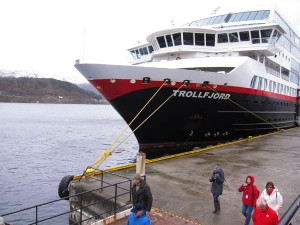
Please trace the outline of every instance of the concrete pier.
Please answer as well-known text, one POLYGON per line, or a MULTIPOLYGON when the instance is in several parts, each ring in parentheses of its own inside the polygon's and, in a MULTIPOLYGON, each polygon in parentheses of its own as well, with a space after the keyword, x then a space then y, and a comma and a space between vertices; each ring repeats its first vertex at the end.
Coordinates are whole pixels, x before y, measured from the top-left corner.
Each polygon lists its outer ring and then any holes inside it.
MULTIPOLYGON (((299 173, 300 167, 300 127, 289 130, 278 132, 274 134, 238 141, 234 143, 199 150, 183 154, 177 157, 164 158, 155 160, 149 160, 145 169, 146 170, 147 182, 151 188, 153 196, 153 205, 154 209, 150 216, 152 225, 157 224, 192 224, 213 225, 226 224, 230 225, 243 224, 245 219, 241 212, 241 200, 242 194, 237 191, 238 187, 245 181, 246 176, 251 175, 255 176, 255 184, 261 193, 264 189, 267 181, 272 181, 279 190, 283 197, 283 206, 278 213, 280 218, 298 196, 300 192, 300 177, 299 173), (217 163, 224 171, 226 180, 223 193, 219 199, 221 203, 221 213, 218 215, 213 214, 213 200, 210 191, 211 184, 209 181, 213 168, 217 163)), ((136 171, 136 167, 130 167, 113 172, 125 177, 133 178, 136 171)), ((91 185, 82 185, 75 181, 71 186, 71 190, 82 188, 85 190, 93 189, 98 181, 94 181, 91 185)), ((300 224, 300 213, 298 213, 293 220, 293 224, 300 224)), ((125 224, 126 217, 113 223, 114 225, 125 224)))

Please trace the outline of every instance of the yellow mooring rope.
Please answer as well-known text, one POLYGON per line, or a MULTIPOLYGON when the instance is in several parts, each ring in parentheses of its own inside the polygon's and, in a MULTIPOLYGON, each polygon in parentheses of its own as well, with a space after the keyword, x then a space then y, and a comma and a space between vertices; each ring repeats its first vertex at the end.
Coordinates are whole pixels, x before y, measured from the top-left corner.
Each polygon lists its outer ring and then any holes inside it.
MULTIPOLYGON (((140 127, 162 107, 173 95, 173 93, 153 112, 139 125, 123 140, 113 149, 112 148, 114 145, 121 137, 124 133, 135 120, 153 99, 166 83, 166 81, 164 81, 162 85, 160 87, 142 108, 132 120, 123 130, 118 136, 112 143, 109 147, 109 148, 104 150, 99 158, 86 168, 82 175, 86 175, 90 176, 94 174, 96 169, 97 169, 106 158, 111 155, 114 150, 115 150, 124 142, 140 127)), ((177 90, 177 91, 181 89, 185 84, 185 82, 183 82, 183 83, 177 90)))
MULTIPOLYGON (((278 131, 281 130, 279 127, 277 127, 273 124, 267 121, 263 118, 259 116, 253 112, 249 110, 241 105, 234 101, 229 98, 226 100, 228 100, 234 104, 248 112, 254 116, 265 122, 278 130, 278 131)), ((211 90, 217 93, 219 93, 219 92, 215 90, 208 86, 210 85, 206 84, 205 86, 209 88, 211 90)))

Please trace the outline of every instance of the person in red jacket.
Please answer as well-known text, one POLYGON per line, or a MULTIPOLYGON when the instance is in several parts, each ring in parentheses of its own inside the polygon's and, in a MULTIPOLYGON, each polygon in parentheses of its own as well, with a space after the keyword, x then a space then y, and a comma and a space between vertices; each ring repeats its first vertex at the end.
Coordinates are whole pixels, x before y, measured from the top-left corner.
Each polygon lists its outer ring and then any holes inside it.
POLYGON ((243 192, 242 201, 242 213, 245 217, 245 225, 249 225, 253 208, 254 207, 256 206, 256 200, 257 200, 259 195, 259 191, 258 190, 254 184, 254 176, 247 176, 246 179, 245 183, 240 186, 238 190, 239 192, 243 192))
POLYGON ((256 205, 257 207, 254 212, 252 217, 253 223, 255 225, 277 225, 278 223, 278 216, 276 212, 271 208, 268 205, 266 201, 263 197, 261 197, 257 199, 256 205))

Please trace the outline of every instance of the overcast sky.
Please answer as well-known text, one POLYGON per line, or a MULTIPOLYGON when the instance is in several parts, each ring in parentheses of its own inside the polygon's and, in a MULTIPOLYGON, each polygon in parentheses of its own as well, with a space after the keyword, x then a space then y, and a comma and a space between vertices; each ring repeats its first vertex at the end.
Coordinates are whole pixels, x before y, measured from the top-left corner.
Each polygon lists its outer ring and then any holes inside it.
POLYGON ((149 1, 135 0, 111 0, 107 1, 97 0, 0 0, 0 70, 23 70, 34 71, 52 76, 70 77, 85 80, 73 66, 76 59, 82 59, 86 62, 112 63, 112 64, 129 62, 127 49, 136 45, 139 41, 143 41, 148 34, 158 29, 165 28, 171 25, 171 21, 178 25, 201 18, 203 14, 207 15, 219 6, 233 7, 247 4, 256 5, 260 3, 269 4, 276 4, 298 31, 300 30, 299 0, 253 0, 249 1, 239 0, 212 0, 208 1, 196 0, 175 1, 171 0, 153 0, 149 1))

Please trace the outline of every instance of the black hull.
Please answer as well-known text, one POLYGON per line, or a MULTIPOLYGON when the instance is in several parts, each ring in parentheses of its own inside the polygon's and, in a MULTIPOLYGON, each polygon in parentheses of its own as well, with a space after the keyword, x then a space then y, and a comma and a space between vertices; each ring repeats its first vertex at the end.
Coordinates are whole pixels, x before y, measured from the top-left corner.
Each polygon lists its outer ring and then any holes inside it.
MULTIPOLYGON (((296 116, 297 104, 294 102, 257 95, 255 93, 251 94, 230 93, 230 100, 207 98, 202 99, 196 98, 179 98, 173 97, 162 106, 160 105, 172 94, 173 88, 164 88, 150 103, 130 126, 134 133, 138 141, 140 149, 139 150, 147 154, 147 158, 151 158, 167 154, 172 154, 191 150, 240 138, 244 138, 273 132, 279 129, 291 128, 296 126, 296 116), (156 110, 158 110, 149 119, 148 116, 156 110)), ((132 92, 109 101, 120 114, 128 124, 142 108, 151 97, 156 90, 152 89, 143 89, 143 90, 132 92)))

